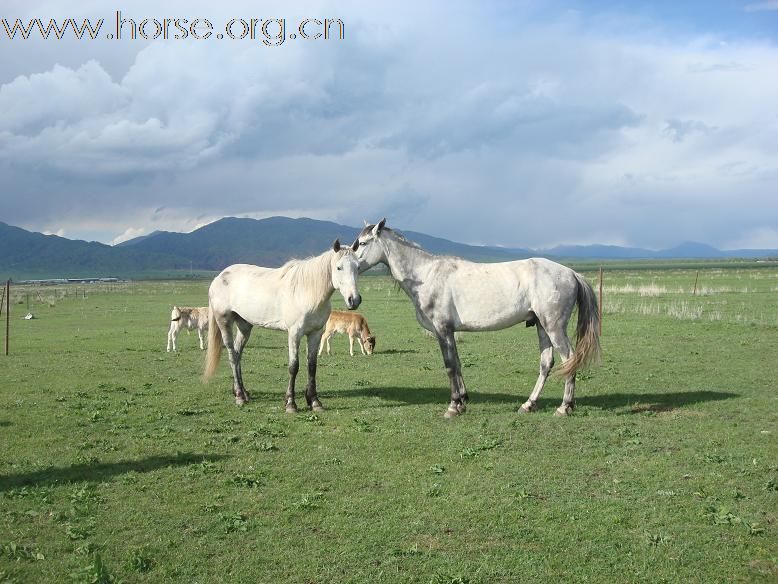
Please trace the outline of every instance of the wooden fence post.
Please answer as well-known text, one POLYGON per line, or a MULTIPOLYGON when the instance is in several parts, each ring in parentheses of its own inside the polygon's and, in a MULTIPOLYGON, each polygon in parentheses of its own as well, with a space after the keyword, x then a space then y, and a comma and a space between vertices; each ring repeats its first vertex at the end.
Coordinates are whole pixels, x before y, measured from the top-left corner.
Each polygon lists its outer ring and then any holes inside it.
POLYGON ((697 270, 695 280, 693 292, 693 295, 696 295, 697 289, 698 280, 699 274, 699 270, 697 270))
POLYGON ((9 355, 9 346, 10 324, 10 279, 8 279, 6 283, 5 293, 6 309, 6 325, 5 348, 5 356, 9 355))
POLYGON ((599 291, 598 314, 598 335, 601 336, 602 334, 602 322, 603 300, 603 269, 601 266, 599 269, 599 291))

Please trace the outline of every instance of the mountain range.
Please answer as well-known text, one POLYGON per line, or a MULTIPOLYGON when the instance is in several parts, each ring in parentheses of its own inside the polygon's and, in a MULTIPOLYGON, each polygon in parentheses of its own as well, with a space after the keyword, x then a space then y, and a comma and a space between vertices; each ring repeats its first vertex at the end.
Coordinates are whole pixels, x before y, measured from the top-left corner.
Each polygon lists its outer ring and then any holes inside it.
MULTIPOLYGON (((273 217, 259 220, 227 217, 188 233, 158 231, 112 246, 96 242, 88 242, 32 232, 0 222, 0 277, 23 278, 94 277, 105 276, 138 277, 145 275, 181 275, 196 271, 217 271, 233 263, 248 263, 275 267, 293 257, 305 257, 322 253, 337 237, 344 243, 351 243, 361 229, 331 222, 302 218, 273 217)), ((664 259, 679 258, 692 259, 778 257, 778 250, 720 250, 701 243, 687 242, 669 249, 656 251, 647 249, 604 245, 562 246, 540 250, 469 245, 410 231, 402 231, 407 237, 433 253, 454 255, 477 261, 501 261, 537 256, 565 259, 664 259)))

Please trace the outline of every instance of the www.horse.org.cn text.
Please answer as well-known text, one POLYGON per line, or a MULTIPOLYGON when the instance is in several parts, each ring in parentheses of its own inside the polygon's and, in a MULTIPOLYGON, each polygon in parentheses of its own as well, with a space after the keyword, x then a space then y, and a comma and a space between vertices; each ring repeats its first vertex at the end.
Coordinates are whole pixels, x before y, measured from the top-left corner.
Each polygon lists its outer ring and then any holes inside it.
POLYGON ((1 18, 2 30, 0 34, 8 40, 28 40, 32 39, 53 40, 71 39, 92 41, 97 40, 230 40, 253 41, 268 46, 279 46, 288 40, 345 40, 345 25, 341 18, 306 18, 289 24, 285 18, 231 18, 218 27, 209 18, 144 18, 140 19, 127 17, 118 9, 112 19, 99 18, 95 21, 87 18, 80 20, 74 18, 58 19, 32 18, 24 20, 20 19, 1 18))

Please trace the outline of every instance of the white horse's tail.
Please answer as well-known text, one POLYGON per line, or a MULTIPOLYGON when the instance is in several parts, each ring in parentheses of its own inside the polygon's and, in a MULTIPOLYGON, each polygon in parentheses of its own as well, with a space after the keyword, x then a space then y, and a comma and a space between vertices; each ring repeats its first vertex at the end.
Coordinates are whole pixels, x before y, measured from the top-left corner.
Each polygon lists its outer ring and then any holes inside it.
POLYGON ((213 311, 209 305, 208 314, 208 343, 203 376, 203 382, 207 382, 214 374, 219 364, 223 345, 222 335, 219 327, 213 314, 213 311))
POLYGON ((171 322, 177 321, 181 319, 181 314, 179 308, 176 306, 174 306, 171 313, 171 322))
POLYGON ((558 373, 565 376, 573 374, 590 363, 599 361, 601 354, 601 349, 599 341, 599 316, 596 296, 593 289, 580 274, 574 273, 577 281, 577 292, 578 318, 576 332, 576 346, 572 357, 566 361, 558 373))

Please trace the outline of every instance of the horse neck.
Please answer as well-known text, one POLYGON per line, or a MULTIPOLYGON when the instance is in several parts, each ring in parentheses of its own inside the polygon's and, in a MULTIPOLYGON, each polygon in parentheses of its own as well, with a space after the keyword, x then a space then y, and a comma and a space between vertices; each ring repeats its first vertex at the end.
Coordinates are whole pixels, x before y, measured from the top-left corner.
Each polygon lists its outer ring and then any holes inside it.
POLYGON ((389 236, 385 241, 385 253, 387 260, 387 265, 394 279, 405 289, 406 283, 418 281, 423 267, 434 257, 431 253, 395 237, 389 236))
POLYGON ((303 261, 299 264, 297 273, 295 274, 296 280, 295 285, 302 286, 310 293, 311 300, 316 303, 320 303, 329 299, 333 293, 335 288, 333 284, 331 271, 332 253, 328 251, 319 256, 314 257, 303 261))
POLYGON ((335 288, 332 279, 333 261, 337 254, 327 251, 316 258, 320 263, 316 266, 323 274, 324 285, 322 289, 324 293, 322 300, 328 300, 334 292, 335 288))

